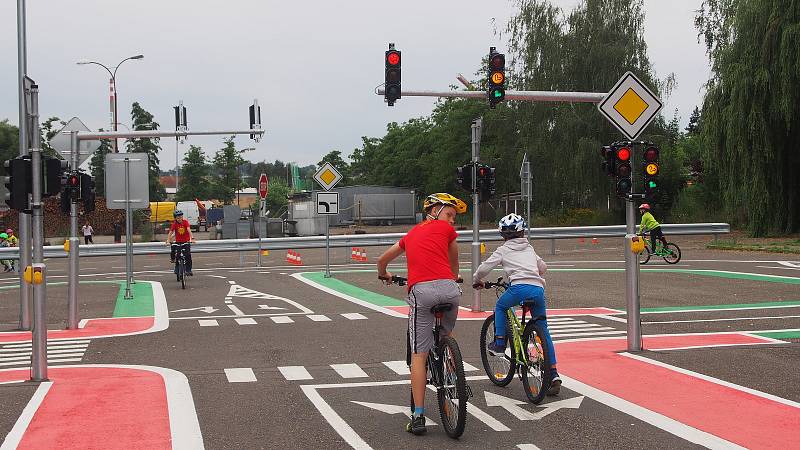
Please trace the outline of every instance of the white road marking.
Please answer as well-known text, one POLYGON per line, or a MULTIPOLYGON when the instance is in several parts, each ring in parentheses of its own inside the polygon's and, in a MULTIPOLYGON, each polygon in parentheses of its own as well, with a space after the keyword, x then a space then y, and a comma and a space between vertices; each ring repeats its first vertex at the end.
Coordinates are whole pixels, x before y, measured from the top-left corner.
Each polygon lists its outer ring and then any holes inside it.
POLYGON ((533 444, 518 444, 517 447, 520 450, 541 450, 540 448, 533 444))
POLYGON ((231 304, 233 303, 232 300, 225 300, 224 303, 227 304, 231 304))
POLYGON ((44 399, 47 393, 52 386, 53 382, 48 381, 40 383, 36 390, 9 433, 8 433, 3 442, 0 446, 0 450, 11 450, 17 448, 34 415, 44 399))
POLYGON ((620 334, 624 334, 627 332, 623 330, 618 330, 614 331, 591 332, 577 333, 579 332, 571 333, 551 333, 551 337, 568 337, 591 336, 600 336, 620 334))
POLYGON ((256 325, 257 323, 254 319, 250 318, 236 318, 235 321, 240 325, 256 325))
POLYGON ((752 320, 777 319, 800 318, 800 315, 789 315, 787 316, 770 316, 748 317, 723 318, 715 319, 708 319, 686 320, 667 321, 663 321, 641 322, 644 324, 660 324, 683 323, 711 322, 724 321, 752 320))
MULTIPOLYGON (((21 355, 4 356, 0 361, 7 362, 9 365, 18 364, 23 361, 30 360, 31 356, 30 354, 26 355, 20 354, 21 355)), ((65 358, 82 357, 85 352, 76 353, 72 353, 53 355, 48 350, 48 362, 52 362, 51 360, 51 356, 54 358, 65 358)))
POLYGON ((313 378, 304 366, 286 366, 282 367, 277 367, 286 380, 292 381, 297 380, 309 380, 313 379, 313 378))
POLYGON ((328 317, 324 315, 308 315, 308 318, 312 320, 312 321, 321 322, 326 321, 330 321, 332 320, 328 317))
POLYGON ((367 319, 367 317, 359 313, 342 313, 341 315, 346 318, 350 320, 360 320, 367 319))
POLYGON ((232 285, 237 283, 234 281, 229 280, 228 283, 232 285))
POLYGON ((224 371, 227 378, 230 383, 253 382, 258 381, 252 369, 250 368, 225 368, 224 371))
POLYGON ((206 276, 208 276, 211 277, 224 279, 228 277, 217 275, 212 275, 210 274, 206 276))
MULTIPOLYGON (((411 417, 410 407, 406 406, 367 402, 355 401, 351 401, 351 403, 357 404, 365 407, 391 415, 398 414, 402 414, 409 418, 411 417)), ((426 417, 426 425, 438 425, 437 423, 430 419, 430 417, 426 417)))
POLYGON ((219 326, 219 324, 217 320, 213 319, 201 319, 197 321, 201 327, 214 326, 219 326))
MULTIPOLYGON (((52 349, 86 349, 89 344, 76 344, 72 345, 48 345, 48 353, 52 349)), ((31 349, 30 344, 29 346, 6 348, 0 348, 0 353, 14 353, 22 351, 30 351, 31 349)))
POLYGON ((511 430, 507 426, 479 408, 470 402, 467 402, 467 413, 471 415, 482 422, 495 431, 502 432, 511 430))
POLYGON ((410 371, 404 360, 398 360, 396 361, 385 361, 381 363, 383 364, 394 372, 399 375, 409 375, 410 371))
POLYGON ((245 314, 239 308, 232 304, 227 304, 226 306, 235 314, 238 316, 244 316, 245 314))
POLYGON ((777 261, 777 263, 791 268, 795 268, 800 269, 800 262, 784 261, 777 261))
POLYGON ((382 307, 360 299, 356 297, 345 294, 303 277, 303 273, 296 273, 291 275, 294 278, 319 290, 365 307, 394 317, 407 318, 407 314, 403 314, 399 312, 382 307))
POLYGON ((466 362, 463 362, 463 367, 465 372, 474 371, 478 371, 479 369, 472 365, 466 362))
POLYGON ((800 267, 781 267, 761 266, 756 266, 757 268, 774 269, 793 270, 800 270, 800 267))
POLYGON ((264 271, 260 272, 257 273, 261 274, 269 274, 272 272, 267 271, 264 271))
POLYGON ((294 321, 293 319, 287 316, 274 316, 269 318, 276 323, 293 323, 294 321))
POLYGON ((627 320, 623 318, 607 315, 595 315, 594 317, 623 323, 627 323, 627 320))
POLYGON ((334 364, 330 365, 341 377, 346 378, 363 378, 369 376, 356 364, 354 364, 334 364))
POLYGON ((580 324, 572 324, 572 323, 560 325, 552 325, 548 323, 548 328, 551 330, 574 329, 572 328, 584 328, 601 327, 602 325, 590 323, 585 323, 580 324))
POLYGON ((281 275, 287 275, 287 273, 283 272, 278 273, 281 275))

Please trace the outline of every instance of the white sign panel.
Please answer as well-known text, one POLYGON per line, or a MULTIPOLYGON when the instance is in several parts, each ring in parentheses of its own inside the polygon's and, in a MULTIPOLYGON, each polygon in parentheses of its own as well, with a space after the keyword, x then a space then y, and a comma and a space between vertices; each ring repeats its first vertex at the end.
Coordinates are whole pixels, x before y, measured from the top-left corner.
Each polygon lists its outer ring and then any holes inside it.
POLYGON ((337 215, 339 212, 339 192, 317 192, 317 214, 324 215, 337 215))
POLYGON ((148 155, 144 153, 108 153, 105 159, 105 178, 106 206, 110 209, 126 209, 126 203, 130 202, 131 208, 138 209, 149 207, 149 198, 148 155), (128 172, 128 194, 126 200, 126 165, 128 172), (128 164, 124 163, 127 158, 128 164))
POLYGON ((342 175, 329 163, 325 163, 316 173, 313 178, 327 191, 331 190, 342 178, 342 175))
POLYGON ((627 72, 609 92, 605 98, 598 105, 599 111, 629 139, 634 140, 649 125, 663 106, 662 102, 631 72, 627 72))
MULTIPOLYGON (((67 161, 71 161, 70 135, 70 131, 87 132, 91 130, 77 117, 73 117, 64 127, 49 140, 49 144, 66 158, 67 161)), ((101 144, 99 140, 83 140, 78 142, 79 148, 79 165, 83 163, 87 158, 99 148, 101 144)))

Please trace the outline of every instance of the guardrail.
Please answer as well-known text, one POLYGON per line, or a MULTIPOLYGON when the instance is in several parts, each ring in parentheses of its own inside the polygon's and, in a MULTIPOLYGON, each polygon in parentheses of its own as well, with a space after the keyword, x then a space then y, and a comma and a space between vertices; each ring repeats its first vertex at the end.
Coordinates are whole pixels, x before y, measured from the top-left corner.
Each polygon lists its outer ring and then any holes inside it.
MULTIPOLYGON (((534 239, 558 239, 602 237, 625 237, 625 225, 607 226, 533 228, 530 235, 534 239)), ((397 242, 405 233, 331 235, 330 247, 347 247, 388 246, 397 242)), ((192 253, 219 252, 252 251, 259 249, 258 239, 223 239, 198 241, 192 245, 192 253)), ((267 250, 325 248, 326 236, 309 236, 307 237, 265 238, 261 239, 261 248, 267 250)), ((726 223, 698 223, 694 224, 663 224, 662 229, 666 235, 712 235, 730 233, 730 226, 726 223)), ((80 245, 80 256, 116 256, 125 254, 125 244, 95 244, 91 245, 80 245)), ((163 241, 146 243, 133 243, 133 255, 152 254, 167 254, 171 250, 163 241)), ((64 258, 68 255, 60 245, 44 247, 44 258, 64 258)), ((481 230, 479 234, 481 242, 502 241, 498 230, 481 230)), ((0 259, 18 259, 18 247, 0 248, 0 259)), ((458 242, 472 242, 472 230, 458 231, 458 242)))

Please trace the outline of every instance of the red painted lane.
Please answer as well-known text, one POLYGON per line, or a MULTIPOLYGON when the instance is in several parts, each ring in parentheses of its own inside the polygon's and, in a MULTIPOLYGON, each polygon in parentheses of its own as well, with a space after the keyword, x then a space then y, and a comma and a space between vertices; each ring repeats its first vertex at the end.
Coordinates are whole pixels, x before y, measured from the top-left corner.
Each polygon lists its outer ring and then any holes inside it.
MULTIPOLYGON (((84 328, 72 330, 48 330, 47 339, 54 339, 95 338, 113 335, 135 333, 146 331, 152 327, 154 323, 154 317, 150 316, 144 317, 117 318, 99 319, 92 319, 88 320, 84 328)), ((0 333, 0 343, 21 342, 31 341, 31 332, 26 331, 24 332, 12 332, 0 333)))
MULTIPOLYGON (((748 448, 800 448, 800 409, 795 407, 676 371, 619 355, 627 346, 627 339, 606 339, 555 343, 560 371, 581 382, 685 424, 748 448)), ((761 344, 772 341, 755 336, 731 333, 644 337, 643 345, 645 349, 668 349, 705 346, 761 344)))
MULTIPOLYGON (((48 371, 48 375, 53 384, 32 419, 17 449, 66 448, 99 449, 171 449, 170 422, 164 381, 160 374, 145 370, 116 368, 74 367, 67 368, 51 367, 48 371)), ((0 371, 0 382, 30 379, 28 370, 0 371)))
MULTIPOLYGON (((603 307, 594 307, 590 308, 549 309, 547 311, 548 317, 559 316, 574 316, 597 315, 619 314, 621 311, 603 307)), ((458 316, 459 319, 485 319, 495 311, 474 312, 460 308, 458 316)), ((389 306, 385 308, 407 315, 409 306, 389 306)), ((521 310, 517 309, 517 316, 521 316, 521 310)))

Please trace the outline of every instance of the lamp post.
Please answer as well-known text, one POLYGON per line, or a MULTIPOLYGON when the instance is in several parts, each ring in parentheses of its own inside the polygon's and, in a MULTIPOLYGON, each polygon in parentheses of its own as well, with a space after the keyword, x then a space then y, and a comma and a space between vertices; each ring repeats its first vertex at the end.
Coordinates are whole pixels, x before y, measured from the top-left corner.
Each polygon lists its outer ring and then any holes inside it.
MULTIPOLYGON (((125 61, 132 60, 139 60, 144 58, 144 55, 139 54, 124 59, 111 69, 102 63, 94 61, 79 61, 75 64, 82 65, 94 64, 102 67, 107 70, 110 76, 110 90, 109 95, 111 127, 113 131, 117 131, 118 118, 117 111, 117 98, 116 83, 115 79, 117 70, 125 61)), ((113 141, 114 152, 118 154, 118 143, 116 137, 113 141)))

